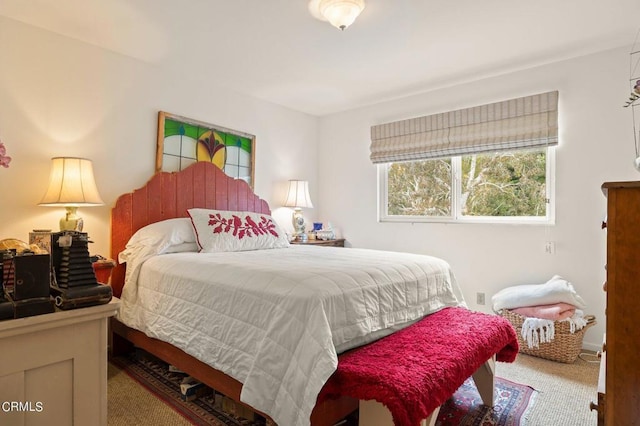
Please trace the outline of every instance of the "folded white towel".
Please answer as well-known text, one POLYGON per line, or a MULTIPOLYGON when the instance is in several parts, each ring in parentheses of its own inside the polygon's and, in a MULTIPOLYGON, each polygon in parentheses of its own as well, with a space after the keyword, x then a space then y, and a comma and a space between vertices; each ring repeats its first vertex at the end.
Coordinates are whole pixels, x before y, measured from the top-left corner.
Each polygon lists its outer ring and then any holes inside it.
POLYGON ((503 309, 511 309, 530 306, 546 305, 564 302, 581 309, 586 307, 584 301, 576 292, 571 283, 556 274, 550 280, 543 284, 523 285, 519 285, 506 288, 495 294, 492 298, 492 302, 494 311, 498 312, 503 309))

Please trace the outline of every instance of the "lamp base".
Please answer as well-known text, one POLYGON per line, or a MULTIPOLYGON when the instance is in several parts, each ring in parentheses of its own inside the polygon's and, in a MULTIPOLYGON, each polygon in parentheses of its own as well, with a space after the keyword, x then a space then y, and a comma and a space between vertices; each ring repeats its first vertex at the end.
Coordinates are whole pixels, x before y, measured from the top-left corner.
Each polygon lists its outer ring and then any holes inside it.
POLYGON ((76 231, 81 232, 83 228, 83 219, 77 215, 77 207, 66 207, 66 213, 64 217, 60 219, 60 231, 76 231))
POLYGON ((295 234, 299 239, 302 235, 306 236, 306 224, 304 216, 303 216, 301 208, 294 208, 294 212, 292 218, 292 222, 295 234))

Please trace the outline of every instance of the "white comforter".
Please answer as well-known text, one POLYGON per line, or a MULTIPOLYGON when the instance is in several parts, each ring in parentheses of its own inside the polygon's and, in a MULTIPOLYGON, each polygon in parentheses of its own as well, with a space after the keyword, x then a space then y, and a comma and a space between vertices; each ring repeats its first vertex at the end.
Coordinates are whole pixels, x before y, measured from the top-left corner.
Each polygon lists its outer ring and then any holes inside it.
MULTIPOLYGON (((307 425, 319 391, 337 366, 337 352, 369 341, 447 306, 464 306, 463 298, 448 264, 440 259, 422 255, 343 248, 293 246, 289 248, 231 253, 183 253, 137 258, 145 264, 124 287, 119 320, 153 337, 168 342, 243 383, 241 400, 266 413, 282 426, 307 425)), ((128 268, 136 268, 136 259, 129 259, 128 268)))

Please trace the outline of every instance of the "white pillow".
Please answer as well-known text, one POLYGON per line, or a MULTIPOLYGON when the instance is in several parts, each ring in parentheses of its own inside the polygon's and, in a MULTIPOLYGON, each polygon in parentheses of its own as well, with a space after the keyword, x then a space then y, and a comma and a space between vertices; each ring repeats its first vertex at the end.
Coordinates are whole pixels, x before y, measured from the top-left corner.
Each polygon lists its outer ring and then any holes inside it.
POLYGON ((171 252, 173 247, 186 243, 196 243, 196 238, 190 218, 174 218, 150 224, 138 230, 128 241, 124 251, 119 254, 118 258, 120 263, 126 262, 128 258, 141 248, 147 248, 156 254, 171 252))
POLYGON ((543 284, 525 285, 519 285, 505 288, 497 293, 492 297, 493 311, 498 312, 503 309, 512 309, 522 307, 545 305, 553 304, 563 302, 574 306, 580 309, 584 309, 586 305, 584 301, 576 292, 571 283, 556 274, 550 280, 543 284))
POLYGON ((169 246, 168 248, 164 250, 164 254, 174 253, 193 252, 199 252, 199 245, 195 242, 186 242, 188 243, 183 243, 169 246))
POLYGON ((270 215, 243 211, 226 211, 202 209, 188 209, 196 235, 197 242, 202 252, 222 252, 256 250, 288 247, 289 243, 285 234, 270 215))

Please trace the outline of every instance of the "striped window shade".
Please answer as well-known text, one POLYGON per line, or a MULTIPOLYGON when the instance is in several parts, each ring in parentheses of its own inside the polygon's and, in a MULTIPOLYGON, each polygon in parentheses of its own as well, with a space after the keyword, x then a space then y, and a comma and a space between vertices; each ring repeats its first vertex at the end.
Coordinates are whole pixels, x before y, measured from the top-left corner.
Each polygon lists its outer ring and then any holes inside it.
POLYGON ((372 126, 371 131, 371 152, 370 157, 373 163, 397 162, 448 157, 476 153, 551 146, 558 144, 558 92, 554 91, 480 106, 372 126))

